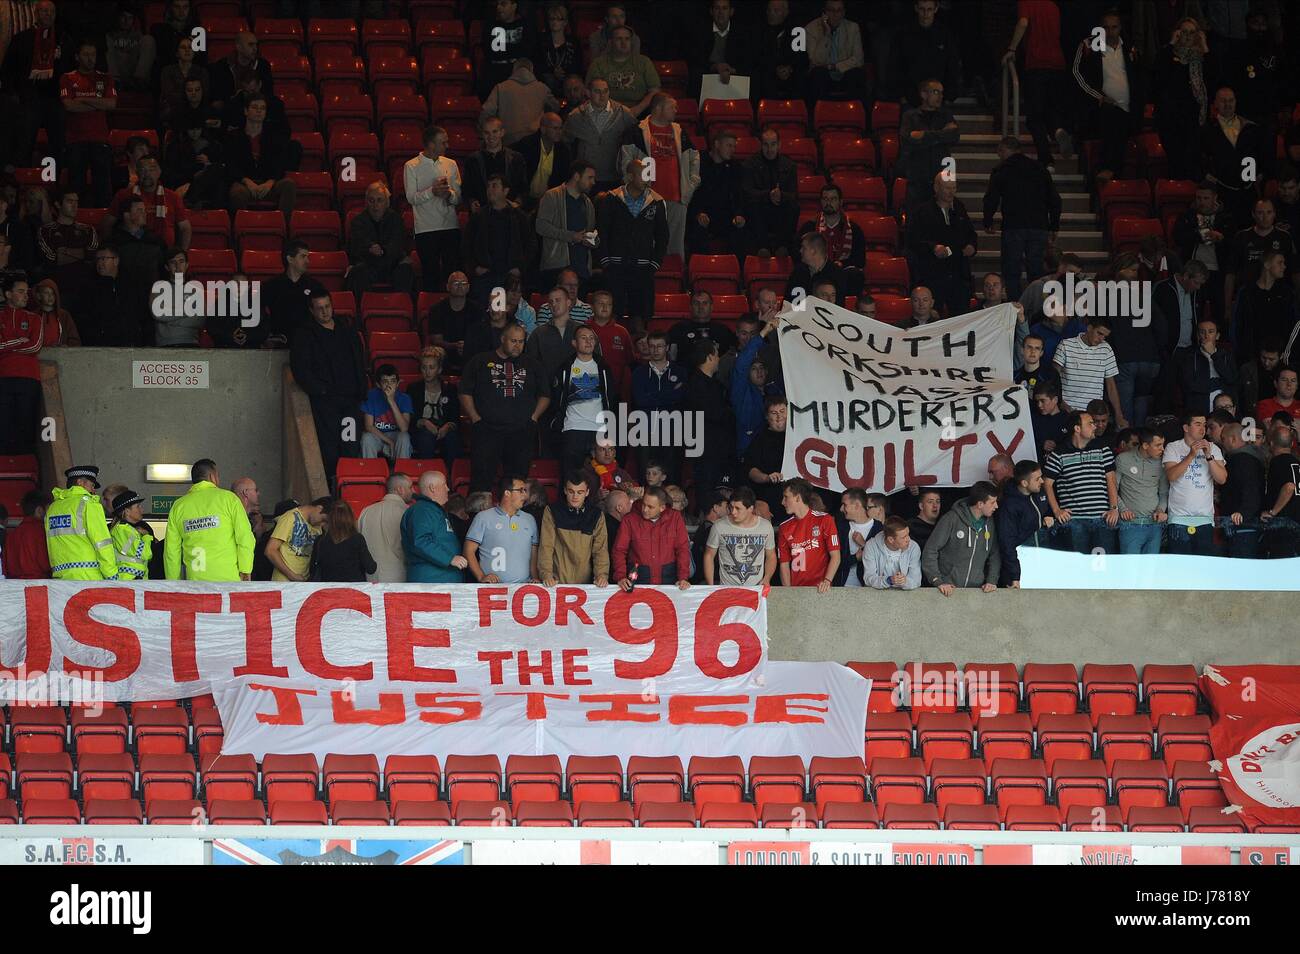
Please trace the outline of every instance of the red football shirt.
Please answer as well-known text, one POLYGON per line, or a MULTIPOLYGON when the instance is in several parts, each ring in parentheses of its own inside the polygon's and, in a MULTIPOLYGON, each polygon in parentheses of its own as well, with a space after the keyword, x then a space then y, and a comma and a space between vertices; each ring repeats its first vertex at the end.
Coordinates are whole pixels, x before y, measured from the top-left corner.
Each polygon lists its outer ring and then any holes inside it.
POLYGON ((3 308, 0 312, 0 378, 26 378, 34 380, 40 380, 38 356, 44 341, 44 321, 40 316, 26 309, 3 308))
POLYGON ((1061 46, 1060 9, 1053 0, 1019 0, 1017 18, 1026 18, 1029 22, 1025 39, 1025 70, 1064 70, 1066 65, 1061 46))
POLYGON ((790 563, 791 585, 796 586, 816 586, 826 577, 831 553, 840 551, 836 525, 833 517, 825 513, 811 510, 802 518, 790 517, 779 526, 777 533, 778 560, 782 563, 790 563))
POLYGON ((654 159, 656 166, 653 186, 655 191, 667 201, 677 202, 681 200, 681 185, 676 136, 672 125, 661 126, 651 121, 649 127, 651 138, 651 155, 654 159))
MULTIPOLYGON (((64 112, 65 143, 91 142, 107 143, 109 139, 107 112, 100 110, 78 113, 64 112)), ((60 95, 63 100, 100 97, 113 98, 116 94, 112 79, 108 74, 97 71, 84 75, 77 70, 63 75, 60 82, 60 95)))
MULTIPOLYGON (((160 238, 169 249, 176 245, 176 225, 189 220, 189 215, 181 198, 173 191, 158 184, 153 195, 145 196, 148 219, 145 225, 146 230, 160 238)), ((121 219, 130 200, 141 194, 140 186, 136 184, 117 191, 107 211, 116 219, 121 219)))

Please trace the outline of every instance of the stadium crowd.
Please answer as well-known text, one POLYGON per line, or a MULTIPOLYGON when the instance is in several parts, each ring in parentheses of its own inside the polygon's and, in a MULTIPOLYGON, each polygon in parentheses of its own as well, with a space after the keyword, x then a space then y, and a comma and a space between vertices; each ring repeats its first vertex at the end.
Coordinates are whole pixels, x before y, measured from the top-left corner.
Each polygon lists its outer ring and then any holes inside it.
POLYGON ((320 94, 335 184, 333 233, 306 232, 311 136, 299 108, 309 91, 263 52, 265 17, 326 63, 324 17, 372 68, 385 35, 421 47, 400 2, 106 4, 9 1, 0 95, 19 120, 0 131, 0 454, 29 454, 37 442, 42 350, 69 346, 288 348, 294 380, 308 396, 333 497, 278 504, 268 521, 247 478, 223 492, 212 461, 195 464, 194 487, 172 512, 165 546, 153 547, 138 495, 119 485, 101 497, 95 468, 75 467, 53 498, 34 491, 4 549, 7 576, 206 578, 182 539, 222 528, 197 550, 221 564, 220 579, 710 583, 953 589, 1019 585, 1018 545, 1092 552, 1294 557, 1300 535, 1300 461, 1295 455, 1296 228, 1300 227, 1300 125, 1293 125, 1295 12, 1276 3, 1127 2, 1118 10, 1046 0, 970 3, 671 3, 608 5, 584 43, 565 4, 464 3, 456 57, 430 59, 430 105, 397 135, 383 127, 387 170, 366 149, 375 113, 348 124, 345 103, 369 88, 380 106, 420 95, 363 72, 320 94), (1016 306, 1015 377, 1032 391, 1035 457, 991 459, 987 482, 953 490, 833 494, 782 473, 787 412, 776 328, 782 303, 813 296, 906 328, 1011 300, 1016 306), (1096 276, 1058 243, 1063 209, 1054 168, 1078 143, 1099 206, 1124 190, 1134 157, 1159 151, 1186 198, 1166 231, 1114 252, 1096 276), (1033 156, 1007 136, 977 214, 959 198, 949 162, 963 132, 951 101, 966 94, 987 103, 1003 59, 1018 62, 1033 156), (212 211, 258 227, 235 240, 277 258, 277 276, 197 271, 198 225, 212 211), (1071 317, 1051 291, 1069 278, 1148 284, 1148 315, 1071 317), (618 447, 599 439, 605 414, 676 412, 699 423, 698 445, 618 447), (904 266, 899 287, 856 211, 861 172, 894 179, 889 227, 904 266), (259 311, 178 307, 171 286, 197 277, 258 283, 259 311), (384 497, 362 510, 340 476, 341 460, 391 460, 384 497), (826 103, 857 107, 847 176, 829 160, 836 133, 816 124, 826 103), (743 121, 695 109, 701 88, 738 83, 743 121), (208 9, 248 6, 253 29, 233 27, 219 56, 208 9), (714 304, 756 266, 769 280, 748 285, 747 312, 716 314, 714 304), (439 120, 440 79, 478 108, 454 123, 439 120), (816 178, 786 148, 813 129, 823 150, 816 178), (688 317, 665 318, 658 294, 664 281, 688 288, 688 317), (976 275, 971 259, 997 242, 1002 268, 976 275), (866 115, 898 118, 869 142, 866 115), (340 253, 347 263, 335 274, 317 267, 340 253), (722 281, 694 264, 722 261, 722 281))

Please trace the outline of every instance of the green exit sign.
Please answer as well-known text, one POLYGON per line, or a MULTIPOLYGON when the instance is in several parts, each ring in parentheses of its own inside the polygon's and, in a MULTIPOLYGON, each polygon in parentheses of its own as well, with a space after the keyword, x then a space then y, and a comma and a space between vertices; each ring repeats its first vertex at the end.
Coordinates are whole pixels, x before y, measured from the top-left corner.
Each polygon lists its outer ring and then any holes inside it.
POLYGON ((165 496, 153 495, 151 499, 150 513, 158 515, 168 514, 173 504, 179 499, 179 496, 165 496))

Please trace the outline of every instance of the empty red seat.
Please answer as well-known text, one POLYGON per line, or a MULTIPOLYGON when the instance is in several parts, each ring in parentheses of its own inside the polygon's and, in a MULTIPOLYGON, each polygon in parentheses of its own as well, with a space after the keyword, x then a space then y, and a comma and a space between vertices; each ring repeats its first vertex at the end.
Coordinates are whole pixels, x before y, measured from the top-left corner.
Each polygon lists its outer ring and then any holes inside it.
POLYGON ((955 713, 959 703, 960 678, 955 665, 951 662, 935 663, 914 662, 908 664, 904 670, 907 675, 909 694, 909 705, 914 726, 923 713, 955 713))
POLYGON ((569 757, 566 768, 570 797, 575 807, 580 809, 585 803, 617 803, 622 797, 623 786, 622 765, 616 756, 574 756, 569 757))
POLYGON ((796 803, 804 801, 806 776, 803 760, 797 756, 752 756, 749 763, 749 783, 754 803, 760 808, 769 803, 796 803))
POLYGON ((1170 665, 1148 664, 1143 669, 1142 678, 1143 692, 1152 719, 1158 726, 1161 716, 1168 714, 1190 716, 1195 714, 1199 696, 1197 671, 1190 665, 1170 665))
POLYGON ((905 829, 938 830, 942 827, 937 807, 933 803, 913 804, 904 804, 894 803, 882 807, 882 820, 884 829, 905 829))
POLYGON ((1151 237, 1161 238, 1163 234, 1163 227, 1159 219, 1152 218, 1119 217, 1111 222, 1111 244, 1116 252, 1137 252, 1144 239, 1151 237))
POLYGON ((1087 664, 1083 667, 1082 678, 1084 699, 1095 727, 1102 715, 1131 716, 1137 712, 1139 689, 1136 669, 1131 665, 1107 665, 1087 664))
POLYGON ((335 210, 300 210, 291 213, 290 232, 293 237, 302 239, 314 250, 336 250, 341 248, 341 219, 335 210))
POLYGON ((1105 805, 1108 801, 1109 785, 1106 765, 1099 759, 1070 760, 1063 759, 1057 761, 1052 769, 1054 789, 1058 806, 1065 812, 1076 806, 1093 807, 1105 805))
POLYGON ((77 825, 81 823, 81 812, 76 801, 69 798, 33 798, 23 800, 22 809, 24 823, 31 825, 77 825))
POLYGON ((1007 831, 1061 831, 1062 824, 1057 805, 1029 805, 1019 804, 1007 807, 1004 820, 1007 831))
POLYGON ((1076 805, 1068 810, 1065 821, 1067 830, 1072 832, 1107 831, 1123 831, 1123 819, 1116 805, 1092 806, 1076 805))
MULTIPOLYGON (((471 827, 509 827, 514 823, 510 803, 499 800, 485 800, 463 799, 453 805, 453 816, 456 824, 471 827)), ((448 756, 449 767, 452 757, 448 756)))
POLYGON ((393 825, 398 826, 418 826, 422 825, 451 826, 452 820, 449 806, 445 801, 433 800, 408 800, 393 803, 392 808, 393 825))
POLYGON ((1202 807, 1218 809, 1228 804, 1217 774, 1204 762, 1176 762, 1170 775, 1174 799, 1186 818, 1194 807, 1202 807))
MULTIPOLYGON (((286 178, 294 181, 297 189, 296 211, 302 210, 335 211, 331 208, 334 192, 334 184, 331 174, 317 167, 317 169, 286 173, 286 178)), ((324 148, 322 142, 319 161, 323 162, 324 148)), ((304 158, 304 166, 308 162, 304 158)))
MULTIPOLYGON (((129 799, 135 797, 136 781, 135 765, 131 757, 125 753, 83 754, 78 758, 78 777, 83 799, 105 799, 112 800, 129 799)), ((44 758, 57 758, 57 756, 44 756, 44 758)), ((20 773, 24 764, 20 760, 20 773)), ((24 758, 31 759, 33 755, 24 758)))
POLYGON ((1157 215, 1162 219, 1171 214, 1178 215, 1190 208, 1194 201, 1198 183, 1190 180, 1175 180, 1160 178, 1155 181, 1154 195, 1157 215))
POLYGON ((1170 806, 1155 807, 1136 805, 1130 808, 1127 814, 1127 824, 1130 831, 1135 832, 1183 832, 1185 828, 1183 817, 1177 808, 1170 806))
POLYGON ((873 133, 878 135, 883 132, 899 130, 901 120, 901 108, 898 102, 879 100, 873 104, 871 116, 871 128, 873 133))
POLYGON ((516 802, 515 813, 515 820, 518 827, 570 828, 574 826, 575 820, 572 805, 568 802, 556 800, 538 801, 525 801, 516 802))
POLYGON ((206 824, 209 817, 197 799, 177 799, 155 798, 145 801, 147 821, 149 825, 181 825, 206 824))
POLYGON ((639 826, 645 828, 696 828, 695 810, 690 804, 682 802, 654 801, 644 801, 634 807, 639 826))
POLYGON ((1226 813, 1221 807, 1207 806, 1193 806, 1185 817, 1189 833, 1245 833, 1248 829, 1236 813, 1226 813))
POLYGON ((879 819, 875 804, 868 802, 845 802, 831 801, 819 806, 823 827, 829 829, 875 829, 879 827, 879 819))
POLYGON ((141 791, 146 809, 155 801, 187 801, 193 799, 197 788, 198 777, 193 756, 186 754, 141 754, 139 765, 141 791))
POLYGON ((804 100, 787 100, 763 99, 758 102, 757 123, 760 129, 770 127, 775 128, 781 135, 783 139, 805 136, 808 130, 808 111, 804 100))
POLYGON ((10 737, 15 755, 31 753, 53 754, 65 750, 69 729, 65 710, 57 706, 40 706, 14 705, 9 708, 10 737))
POLYGON ((262 249, 249 249, 243 251, 240 256, 240 268, 250 279, 258 281, 270 281, 282 273, 284 269, 284 264, 280 252, 262 249))
POLYGON ((942 814, 950 804, 983 804, 987 801, 988 781, 983 761, 971 758, 941 758, 933 761, 930 768, 934 801, 942 814))
POLYGON ((274 810, 276 803, 281 800, 301 801, 316 800, 320 789, 320 767, 314 755, 309 753, 296 754, 267 754, 262 763, 262 782, 268 808, 274 810))
POLYGON ((1147 714, 1134 715, 1103 715, 1098 722, 1098 747, 1109 770, 1117 759, 1129 759, 1136 760, 1152 758, 1155 745, 1151 724, 1147 714))
POLYGON ((865 745, 864 749, 867 765, 869 770, 877 758, 906 758, 912 754, 914 732, 911 717, 907 712, 877 712, 868 714, 865 733, 865 745))
POLYGON ((558 757, 553 755, 534 756, 510 755, 506 763, 506 787, 509 800, 517 806, 522 802, 557 802, 562 795, 563 781, 562 767, 558 757))
POLYGON ((195 249, 229 249, 231 241, 231 221, 229 213, 224 209, 189 210, 189 219, 192 231, 190 268, 193 269, 192 254, 195 249))
POLYGON ((392 823, 388 803, 376 800, 353 800, 341 799, 331 803, 332 824, 343 826, 368 827, 387 827, 392 823))
POLYGON ((1006 809, 1013 805, 1046 805, 1048 788, 1048 775, 1044 761, 1040 759, 997 759, 993 763, 990 773, 992 794, 1005 820, 1006 809))
POLYGON ((898 223, 892 216, 858 212, 851 212, 848 217, 858 225, 862 232, 864 247, 867 251, 873 251, 892 256, 897 254, 900 246, 898 223))
POLYGON ((95 753, 121 753, 126 751, 129 734, 126 710, 110 703, 98 711, 75 707, 71 714, 71 727, 73 742, 79 755, 95 753))
POLYGON ((71 757, 61 750, 57 752, 32 752, 22 753, 17 756, 16 786, 24 803, 30 799, 65 799, 71 797, 74 775, 71 757))
POLYGON ((829 802, 864 802, 868 782, 866 768, 862 759, 855 757, 845 757, 835 758, 818 756, 811 759, 809 765, 810 793, 820 810, 829 802))
POLYGON ((205 709, 195 708, 192 713, 192 724, 196 749, 200 758, 219 754, 224 738, 224 730, 218 712, 215 708, 205 709))
POLYGON ((1127 822, 1130 810, 1134 807, 1144 807, 1155 808, 1164 807, 1168 802, 1170 783, 1169 773, 1162 762, 1154 760, 1118 760, 1111 769, 1114 798, 1127 822))
POLYGON ((329 821, 325 804, 317 800, 300 800, 282 798, 269 805, 270 825, 326 825, 329 821))
POLYGON ((1157 736, 1163 761, 1171 771, 1178 761, 1207 761, 1213 758, 1210 740, 1210 719, 1204 715, 1182 715, 1166 714, 1160 718, 1157 724, 1157 736))
POLYGON ((693 291, 708 291, 715 295, 734 294, 740 291, 741 274, 736 258, 732 255, 697 255, 690 256, 689 265, 690 282, 693 291))
POLYGON ((661 757, 631 756, 628 760, 627 769, 628 787, 630 799, 635 806, 644 802, 677 802, 682 800, 684 776, 680 758, 675 756, 661 757))
POLYGON ((257 781, 257 766, 251 755, 219 755, 212 758, 206 765, 201 765, 200 777, 210 812, 214 800, 229 801, 249 800, 254 798, 257 781))
POLYGON ((494 802, 501 798, 502 773, 499 759, 495 755, 481 756, 448 755, 445 768, 447 795, 454 815, 461 800, 484 802, 494 802))
POLYGON ((963 712, 949 713, 922 712, 918 718, 916 728, 917 742, 926 765, 930 767, 936 759, 969 759, 974 746, 974 732, 969 714, 963 712))
POLYGON ((819 101, 814 108, 813 125, 818 133, 832 129, 843 129, 862 132, 866 129, 866 114, 861 101, 850 100, 848 101, 819 101))
POLYGON ((733 803, 740 802, 743 796, 745 776, 743 763, 737 756, 709 757, 694 756, 688 763, 687 785, 690 797, 695 804, 698 813, 704 804, 715 801, 733 803))
POLYGON ((356 801, 373 801, 378 798, 380 783, 380 773, 378 760, 373 754, 355 755, 331 754, 326 755, 323 767, 323 777, 326 800, 332 807, 337 800, 356 801))
POLYGON ((944 828, 948 830, 1000 830, 1001 826, 997 806, 978 802, 977 804, 949 804, 943 813, 944 828))
POLYGON ((635 821, 631 804, 624 801, 597 801, 587 800, 577 806, 577 827, 634 827, 635 821))
POLYGON ((962 669, 964 697, 975 726, 979 727, 985 717, 1006 714, 1013 714, 1017 711, 1021 697, 1020 677, 1016 666, 1011 663, 979 663, 967 662, 962 669))
POLYGON ((900 701, 899 696, 900 669, 895 662, 873 662, 851 661, 845 663, 846 667, 872 682, 868 705, 868 713, 892 712, 896 710, 900 701))
POLYGON ((1009 713, 1004 715, 988 716, 980 720, 979 743, 986 767, 991 769, 993 763, 997 758, 1027 759, 1033 754, 1033 728, 1029 716, 1023 713, 1009 713))
POLYGON ((1063 714, 1073 714, 1078 711, 1079 695, 1077 669, 1071 664, 1049 664, 1027 663, 1024 668, 1023 678, 1025 695, 1031 717, 1035 724, 1044 713, 1063 714))
POLYGON ((238 238, 240 249, 256 249, 280 252, 285 242, 285 220, 283 214, 278 211, 255 211, 244 209, 236 212, 234 219, 234 232, 238 238))
POLYGON ((759 824, 757 812, 754 803, 744 802, 711 802, 698 806, 700 828, 757 828, 759 824))
POLYGON ((910 273, 906 258, 868 252, 866 258, 865 289, 872 293, 889 292, 904 296, 910 294, 910 273))
POLYGON ((1038 740, 1041 753, 1049 771, 1053 771, 1057 761, 1061 759, 1092 759, 1094 749, 1094 736, 1092 726, 1087 716, 1080 713, 1070 714, 1046 713, 1040 719, 1038 725, 1038 740))
POLYGON ((340 458, 336 467, 337 484, 341 488, 354 484, 373 484, 381 486, 386 482, 389 475, 387 461, 376 458, 340 458))
POLYGON ((863 133, 854 131, 827 131, 820 134, 824 167, 832 179, 838 183, 839 176, 845 172, 872 173, 876 170, 877 164, 874 144, 863 133))
POLYGON ((85 824, 140 825, 144 824, 144 816, 140 803, 134 799, 128 798, 86 798, 84 804, 85 824))
POLYGON ((910 756, 909 758, 875 758, 871 767, 872 800, 882 807, 892 803, 917 804, 925 801, 927 789, 927 777, 923 760, 910 756))
POLYGON ((140 709, 137 705, 132 712, 132 728, 135 747, 140 754, 182 754, 188 750, 190 742, 190 729, 188 713, 181 707, 140 709))
POLYGON ((772 803, 764 806, 759 813, 760 826, 764 828, 787 829, 800 829, 817 828, 819 815, 816 804, 806 802, 789 804, 785 803, 772 803))
POLYGON ((208 823, 212 825, 265 825, 267 820, 264 806, 260 800, 250 799, 233 800, 229 799, 217 799, 208 803, 208 823))

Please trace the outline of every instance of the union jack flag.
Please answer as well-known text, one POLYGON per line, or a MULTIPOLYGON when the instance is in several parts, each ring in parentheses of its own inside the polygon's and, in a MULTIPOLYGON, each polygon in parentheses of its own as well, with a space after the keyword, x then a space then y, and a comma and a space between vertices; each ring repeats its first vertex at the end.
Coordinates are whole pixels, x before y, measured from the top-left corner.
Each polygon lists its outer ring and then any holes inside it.
POLYGON ((253 838, 249 839, 216 839, 213 843, 213 864, 222 865, 459 865, 464 863, 463 843, 459 841, 356 839, 285 839, 253 838))

